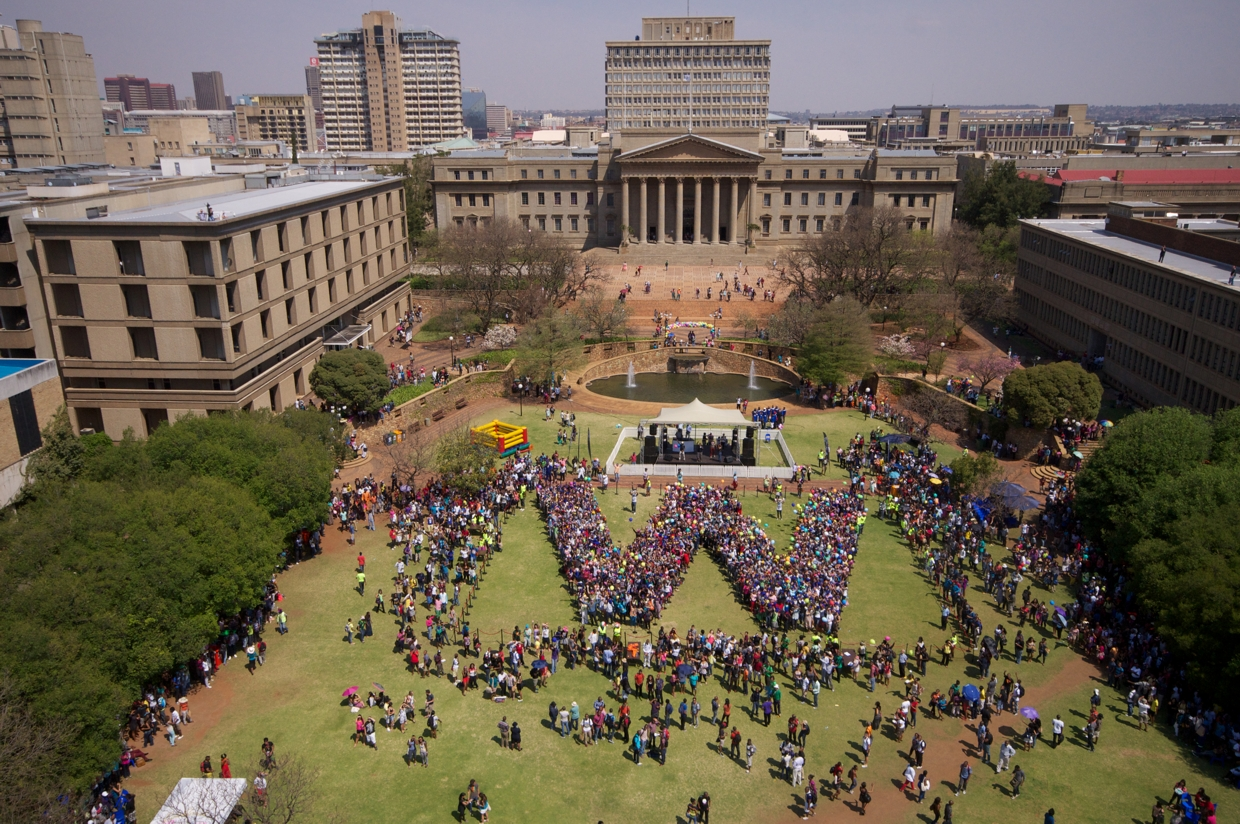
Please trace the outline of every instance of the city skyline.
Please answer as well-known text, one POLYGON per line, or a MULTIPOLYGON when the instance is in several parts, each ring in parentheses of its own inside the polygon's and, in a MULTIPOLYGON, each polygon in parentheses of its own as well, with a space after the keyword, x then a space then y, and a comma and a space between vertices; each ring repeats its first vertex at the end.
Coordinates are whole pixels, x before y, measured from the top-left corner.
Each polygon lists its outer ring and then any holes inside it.
MULTIPOLYGON (((1158 54, 1169 66, 1186 56, 1216 55, 1217 65, 1227 65, 1240 51, 1229 36, 1240 22, 1240 4, 1208 0, 1178 6, 1173 15, 1154 2, 1072 4, 1055 0, 1033 11, 962 0, 934 5, 894 2, 878 8, 789 1, 759 11, 717 2, 692 4, 692 15, 736 16, 738 37, 772 39, 771 109, 828 112, 934 102, 955 105, 1049 103, 1065 100, 1101 105, 1136 105, 1163 102, 1236 103, 1234 85, 1222 71, 1187 78, 1185 70, 1154 73, 1143 67, 1149 55, 1158 54)), ((195 32, 193 38, 168 35, 166 7, 151 0, 123 0, 105 5, 84 5, 73 0, 18 0, 6 7, 0 21, 11 26, 17 18, 41 19, 46 29, 82 34, 101 80, 124 72, 192 88, 192 71, 225 70, 229 94, 304 91, 304 68, 314 54, 315 36, 354 27, 361 12, 391 8, 411 28, 429 28, 461 42, 462 86, 484 88, 489 100, 522 109, 601 109, 604 101, 604 41, 630 39, 640 32, 640 17, 676 14, 680 4, 647 2, 582 10, 559 0, 477 4, 416 9, 378 2, 244 4, 231 0, 179 10, 177 31, 195 32), (554 43, 555 53, 537 49, 537 43, 554 43), (237 27, 233 10, 248 23, 237 27)))

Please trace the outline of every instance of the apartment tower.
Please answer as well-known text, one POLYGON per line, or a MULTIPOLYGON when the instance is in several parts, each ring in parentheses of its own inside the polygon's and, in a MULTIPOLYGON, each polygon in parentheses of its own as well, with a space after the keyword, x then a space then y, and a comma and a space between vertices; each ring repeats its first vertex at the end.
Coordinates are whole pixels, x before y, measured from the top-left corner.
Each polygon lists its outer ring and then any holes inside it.
POLYGON ((197 109, 221 110, 229 108, 226 103, 222 73, 218 71, 192 72, 192 75, 197 109))
POLYGON ((400 18, 390 11, 374 11, 364 14, 361 29, 326 34, 316 39, 323 110, 328 148, 333 151, 405 152, 465 135, 462 116, 459 43, 429 30, 402 30, 400 18))

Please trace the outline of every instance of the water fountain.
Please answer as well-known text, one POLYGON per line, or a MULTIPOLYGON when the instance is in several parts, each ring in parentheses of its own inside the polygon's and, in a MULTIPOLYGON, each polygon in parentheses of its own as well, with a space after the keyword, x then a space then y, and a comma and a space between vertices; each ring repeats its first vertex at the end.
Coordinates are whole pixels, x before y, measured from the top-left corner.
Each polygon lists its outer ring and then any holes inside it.
POLYGON ((752 359, 750 363, 749 378, 747 388, 751 390, 755 390, 759 388, 756 377, 756 364, 752 359))
POLYGON ((626 388, 631 389, 638 387, 635 380, 635 370, 634 363, 631 359, 628 366, 626 388))

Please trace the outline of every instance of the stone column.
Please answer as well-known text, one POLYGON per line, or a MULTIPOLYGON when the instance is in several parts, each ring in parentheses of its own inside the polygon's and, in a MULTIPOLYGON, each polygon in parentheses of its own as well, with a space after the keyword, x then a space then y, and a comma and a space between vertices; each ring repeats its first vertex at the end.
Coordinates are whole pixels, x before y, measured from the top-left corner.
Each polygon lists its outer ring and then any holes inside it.
MULTIPOLYGON (((757 177, 750 179, 749 184, 748 207, 748 215, 747 224, 752 224, 756 225, 759 223, 758 216, 758 207, 757 200, 758 196, 757 183, 757 177)), ((749 231, 746 227, 746 238, 748 238, 749 231)))
POLYGON ((683 227, 684 195, 684 181, 683 177, 677 177, 676 182, 676 194, 674 215, 673 244, 682 244, 683 227))
POLYGON ((737 238, 736 227, 739 208, 739 178, 734 176, 731 180, 731 202, 729 208, 729 242, 733 244, 737 243, 737 238))
POLYGON ((655 243, 664 243, 666 236, 666 179, 660 176, 658 180, 657 234, 655 243))
POLYGON ((621 179, 621 219, 620 221, 621 243, 628 238, 628 229, 623 227, 631 227, 630 200, 630 180, 623 177, 621 179))
POLYGON ((712 207, 712 220, 709 229, 709 242, 716 243, 719 241, 718 233, 720 209, 719 203, 721 190, 720 180, 717 176, 712 179, 713 188, 712 207))
POLYGON ((699 177, 694 177, 694 196, 695 200, 694 207, 693 236, 692 243, 697 244, 701 244, 701 221, 702 199, 702 179, 699 177))
POLYGON ((640 224, 638 228, 638 242, 643 243, 647 242, 648 212, 648 181, 646 177, 640 178, 640 203, 639 208, 640 224))

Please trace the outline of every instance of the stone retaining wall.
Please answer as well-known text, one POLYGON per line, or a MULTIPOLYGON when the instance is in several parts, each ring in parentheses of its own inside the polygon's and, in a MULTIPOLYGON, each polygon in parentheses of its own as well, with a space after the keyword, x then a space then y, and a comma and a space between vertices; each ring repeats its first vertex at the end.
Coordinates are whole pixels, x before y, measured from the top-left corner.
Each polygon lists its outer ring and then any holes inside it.
POLYGON ((800 382, 800 376, 792 369, 770 360, 724 349, 697 347, 670 347, 625 353, 595 363, 587 368, 576 381, 580 385, 598 379, 626 373, 631 361, 636 372, 670 372, 669 359, 675 355, 707 356, 704 371, 712 373, 725 373, 748 374, 751 363, 755 365, 755 375, 784 382, 795 388, 800 382))
POLYGON ((397 407, 387 414, 377 428, 384 433, 397 429, 409 432, 435 422, 435 414, 441 412, 447 414, 456 411, 458 403, 463 400, 468 404, 483 397, 506 397, 512 377, 512 363, 503 369, 468 373, 439 388, 411 400, 397 407))

